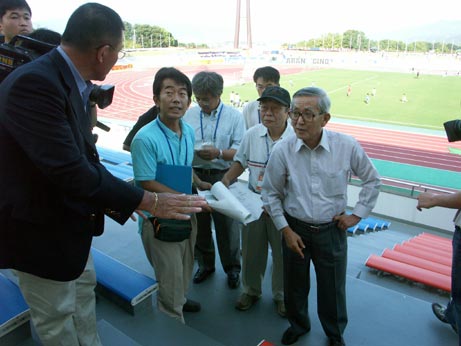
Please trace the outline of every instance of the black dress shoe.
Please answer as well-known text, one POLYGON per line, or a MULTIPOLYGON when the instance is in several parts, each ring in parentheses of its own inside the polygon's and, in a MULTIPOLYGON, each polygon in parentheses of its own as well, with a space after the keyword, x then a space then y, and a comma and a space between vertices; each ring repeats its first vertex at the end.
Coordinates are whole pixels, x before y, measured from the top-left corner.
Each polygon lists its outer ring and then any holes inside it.
POLYGON ((194 274, 193 282, 197 284, 202 282, 206 280, 211 274, 215 272, 215 268, 210 268, 212 269, 198 269, 195 275, 194 274))
POLYGON ((345 342, 342 340, 331 339, 330 337, 329 342, 329 346, 345 346, 345 342))
POLYGON ((438 303, 433 303, 432 306, 432 310, 434 314, 441 322, 445 323, 449 323, 452 327, 453 330, 457 333, 458 333, 457 326, 452 324, 447 320, 446 315, 446 307, 445 307, 438 303))
POLYGON ((440 304, 438 303, 433 303, 432 306, 432 310, 434 314, 441 322, 445 323, 449 323, 445 315, 446 308, 440 304))
POLYGON ((296 342, 301 335, 303 335, 304 334, 299 334, 294 331, 292 327, 289 327, 284 333, 282 337, 281 341, 283 345, 290 345, 296 342))
POLYGON ((229 272, 228 275, 228 286, 232 289, 234 289, 238 287, 240 282, 239 273, 233 272, 229 272))
POLYGON ((199 302, 194 301, 190 299, 187 299, 185 304, 183 306, 183 312, 198 312, 201 310, 201 306, 199 302))

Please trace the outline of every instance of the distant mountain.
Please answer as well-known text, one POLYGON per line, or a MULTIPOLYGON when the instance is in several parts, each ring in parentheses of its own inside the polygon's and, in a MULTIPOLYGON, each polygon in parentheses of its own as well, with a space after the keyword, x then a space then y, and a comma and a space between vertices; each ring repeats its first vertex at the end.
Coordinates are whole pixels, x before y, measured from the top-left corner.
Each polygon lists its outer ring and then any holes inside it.
POLYGON ((461 45, 461 21, 441 21, 415 27, 404 29, 397 31, 391 31, 386 33, 382 33, 374 35, 370 35, 372 39, 390 39, 408 42, 420 41, 433 42, 444 42, 448 44, 453 43, 456 45, 461 45))

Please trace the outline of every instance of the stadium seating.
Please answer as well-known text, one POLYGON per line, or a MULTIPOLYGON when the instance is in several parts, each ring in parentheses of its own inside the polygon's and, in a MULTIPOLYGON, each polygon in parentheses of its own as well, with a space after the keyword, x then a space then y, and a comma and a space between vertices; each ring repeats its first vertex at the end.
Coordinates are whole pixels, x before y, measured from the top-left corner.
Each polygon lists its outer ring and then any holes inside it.
POLYGON ((103 165, 115 176, 119 178, 128 182, 133 182, 133 171, 131 155, 125 152, 114 150, 102 147, 98 147, 98 152, 100 156, 100 160, 103 165))
POLYGON ((352 227, 348 228, 347 232, 350 234, 363 233, 372 231, 376 231, 388 229, 390 226, 391 222, 385 221, 386 220, 382 220, 375 218, 369 217, 364 219, 363 219, 356 225, 352 227))
MULTIPOLYGON (((30 320, 29 312, 29 308, 22 295, 18 286, 4 275, 0 272, 0 338, 11 332, 25 323, 30 320)), ((1 345, 4 341, 0 341, 1 345)))
POLYGON ((452 253, 450 245, 450 240, 437 236, 424 233, 406 241, 401 244, 396 244, 392 250, 388 249, 384 250, 381 256, 373 255, 369 256, 365 264, 369 267, 382 272, 386 272, 416 282, 440 289, 449 292, 451 291, 451 275, 452 253))
POLYGON ((408 264, 383 257, 372 255, 366 261, 367 266, 399 276, 404 277, 412 281, 417 282, 449 292, 451 289, 451 277, 435 272, 408 264))
POLYGON ((91 251, 93 258, 98 284, 97 285, 96 292, 106 297, 133 315, 140 310, 150 310, 152 305, 151 300, 146 298, 151 297, 152 293, 156 291, 158 287, 156 280, 136 271, 123 263, 105 254, 96 248, 92 248, 91 251))

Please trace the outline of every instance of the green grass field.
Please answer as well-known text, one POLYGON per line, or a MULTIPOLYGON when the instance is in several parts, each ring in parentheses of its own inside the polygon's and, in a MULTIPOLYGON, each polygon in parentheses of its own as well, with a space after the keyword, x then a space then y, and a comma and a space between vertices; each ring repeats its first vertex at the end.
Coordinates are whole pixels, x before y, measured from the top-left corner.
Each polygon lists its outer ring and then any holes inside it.
MULTIPOLYGON (((291 94, 302 87, 314 85, 325 89, 330 95, 332 102, 331 113, 333 117, 407 126, 438 130, 443 130, 443 122, 454 119, 461 118, 461 76, 422 75, 418 78, 411 74, 365 71, 339 70, 331 69, 327 70, 316 70, 293 75, 281 76, 281 86, 289 90, 291 94), (376 88, 376 96, 370 98, 370 104, 365 104, 364 99, 366 94, 371 92, 372 88, 376 88), (348 83, 352 88, 352 95, 347 98, 346 93, 348 83), (403 93, 407 96, 408 102, 403 104, 400 100, 403 93)), ((232 90, 240 94, 241 100, 253 100, 258 96, 253 83, 247 83, 243 85, 226 87, 223 96, 224 102, 229 103, 229 95, 232 90)))

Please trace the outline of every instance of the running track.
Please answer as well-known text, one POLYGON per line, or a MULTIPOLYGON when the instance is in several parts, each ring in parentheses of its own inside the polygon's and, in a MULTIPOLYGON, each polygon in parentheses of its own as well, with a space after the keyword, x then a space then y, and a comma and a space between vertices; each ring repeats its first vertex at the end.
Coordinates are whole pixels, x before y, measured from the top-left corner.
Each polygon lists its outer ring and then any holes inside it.
MULTIPOLYGON (((371 158, 452 171, 461 172, 461 156, 449 153, 449 147, 461 149, 461 143, 448 143, 445 136, 437 136, 370 127, 342 124, 331 122, 326 127, 332 130, 346 133, 356 137, 371 158)), ((112 105, 104 110, 100 110, 98 114, 103 117, 121 120, 134 120, 152 106, 152 83, 156 69, 139 71, 135 70, 115 71, 109 74, 104 82, 106 84, 112 84, 117 87, 112 105)), ((242 66, 225 66, 213 65, 212 70, 221 74, 225 80, 238 80, 242 74, 242 66)), ((179 68, 191 78, 198 72, 207 69, 212 69, 207 66, 188 66, 179 68)), ((283 68, 277 67, 282 74, 298 73, 304 70, 300 67, 283 68)))

